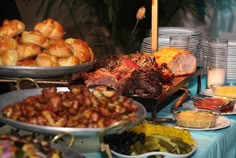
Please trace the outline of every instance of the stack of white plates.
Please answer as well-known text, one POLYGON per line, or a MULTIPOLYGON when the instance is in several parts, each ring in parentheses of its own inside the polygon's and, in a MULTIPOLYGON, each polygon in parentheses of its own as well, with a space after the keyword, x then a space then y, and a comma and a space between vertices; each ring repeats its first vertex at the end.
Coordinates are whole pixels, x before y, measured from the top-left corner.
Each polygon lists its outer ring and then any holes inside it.
MULTIPOLYGON (((159 27, 158 36, 158 49, 166 47, 170 47, 169 45, 169 41, 171 36, 177 36, 175 35, 182 36, 188 36, 190 39, 189 46, 188 50, 192 52, 196 57, 198 61, 199 65, 201 62, 201 56, 200 52, 201 40, 201 35, 200 31, 194 29, 179 27, 159 27)), ((140 51, 142 52, 146 52, 150 53, 152 52, 151 47, 151 37, 145 37, 142 42, 140 51)))
POLYGON ((203 61, 204 72, 206 75, 207 69, 206 70, 207 67, 207 60, 208 46, 208 40, 202 40, 201 44, 201 48, 203 61))
MULTIPOLYGON (((228 43, 228 49, 227 66, 227 72, 226 76, 227 80, 236 80, 236 40, 229 40, 228 43)), ((206 72, 207 55, 208 53, 208 41, 206 40, 202 40, 202 48, 201 46, 202 50, 203 58, 203 63, 205 71, 206 72)))
POLYGON ((227 66, 227 80, 236 80, 236 40, 230 40, 228 43, 228 51, 227 66))
MULTIPOLYGON (((141 52, 145 52, 150 53, 152 52, 151 47, 151 37, 147 37, 143 39, 141 46, 141 52)), ((169 38, 163 37, 159 37, 158 40, 159 45, 158 43, 158 49, 165 47, 169 47, 169 38)))

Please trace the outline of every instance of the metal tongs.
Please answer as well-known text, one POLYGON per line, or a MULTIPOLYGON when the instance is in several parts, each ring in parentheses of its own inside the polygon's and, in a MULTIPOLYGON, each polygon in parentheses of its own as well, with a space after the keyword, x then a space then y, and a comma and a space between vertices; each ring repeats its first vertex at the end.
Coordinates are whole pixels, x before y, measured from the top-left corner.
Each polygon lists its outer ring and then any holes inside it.
POLYGON ((188 89, 184 88, 181 88, 179 89, 184 91, 184 92, 179 98, 176 102, 171 108, 171 113, 173 113, 173 111, 180 107, 181 107, 182 103, 189 97, 194 101, 195 100, 201 100, 209 103, 213 103, 201 97, 196 96, 192 95, 190 91, 188 89))

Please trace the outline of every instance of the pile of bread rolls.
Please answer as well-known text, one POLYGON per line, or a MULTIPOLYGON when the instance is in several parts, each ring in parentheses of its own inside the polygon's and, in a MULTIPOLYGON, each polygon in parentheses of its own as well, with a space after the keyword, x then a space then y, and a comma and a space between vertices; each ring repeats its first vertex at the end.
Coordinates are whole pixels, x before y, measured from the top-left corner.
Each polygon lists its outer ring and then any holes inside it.
POLYGON ((25 24, 21 21, 15 19, 13 20, 4 20, 0 29, 0 65, 5 66, 24 66, 47 67, 70 66, 74 66, 79 65, 83 63, 90 62, 94 60, 94 55, 92 50, 84 40, 72 38, 63 39, 65 32, 63 26, 58 22, 50 18, 43 21, 36 23, 33 30, 29 31, 25 30, 25 24))

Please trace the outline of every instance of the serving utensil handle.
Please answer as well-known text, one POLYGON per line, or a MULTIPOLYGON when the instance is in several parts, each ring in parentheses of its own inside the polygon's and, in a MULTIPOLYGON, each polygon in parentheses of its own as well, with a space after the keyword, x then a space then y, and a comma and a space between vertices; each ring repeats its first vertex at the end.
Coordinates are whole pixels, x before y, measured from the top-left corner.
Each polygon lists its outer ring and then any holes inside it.
POLYGON ((70 136, 70 138, 71 138, 69 143, 68 146, 70 148, 71 148, 75 141, 75 138, 72 134, 64 132, 62 132, 53 137, 52 141, 51 139, 51 144, 55 143, 55 142, 61 138, 65 137, 66 136, 70 136))
POLYGON ((25 78, 21 78, 16 81, 16 88, 17 90, 21 90, 20 85, 21 82, 26 81, 33 83, 36 88, 40 88, 39 84, 33 79, 31 78, 26 78, 28 77, 25 78))
POLYGON ((184 92, 175 103, 171 108, 171 112, 175 109, 179 108, 186 99, 188 98, 189 94, 189 90, 184 88, 181 88, 179 89, 184 91, 184 92))

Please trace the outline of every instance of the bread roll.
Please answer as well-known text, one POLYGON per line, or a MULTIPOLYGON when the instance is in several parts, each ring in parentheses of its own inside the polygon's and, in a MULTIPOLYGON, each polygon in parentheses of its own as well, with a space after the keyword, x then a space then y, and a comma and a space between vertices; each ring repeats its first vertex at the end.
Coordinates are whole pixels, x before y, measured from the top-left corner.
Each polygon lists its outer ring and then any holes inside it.
POLYGON ((70 44, 71 48, 72 46, 72 51, 74 55, 78 57, 81 63, 83 63, 87 62, 92 61, 94 57, 93 58, 93 53, 91 49, 90 49, 88 45, 85 41, 78 39, 69 38, 65 40, 66 42, 66 43, 70 44))
POLYGON ((0 53, 10 49, 16 49, 17 45, 17 42, 14 38, 6 36, 0 36, 0 53))
POLYGON ((59 66, 75 66, 80 64, 80 60, 75 56, 74 55, 66 58, 59 58, 58 60, 59 66))
POLYGON ((1 62, 0 60, 0 65, 9 66, 16 66, 16 65, 18 61, 18 54, 16 50, 10 49, 12 50, 7 50, 1 53, 0 52, 0 56, 1 62))
POLYGON ((64 29, 62 25, 58 22, 50 18, 48 19, 38 23, 34 26, 34 30, 35 30, 39 31, 42 35, 48 38, 55 39, 61 39, 64 35, 64 29))
POLYGON ((50 67, 54 67, 59 66, 57 57, 50 54, 46 52, 41 52, 41 53, 37 55, 36 60, 35 58, 36 64, 37 66, 50 67))
POLYGON ((22 66, 33 67, 37 66, 35 60, 33 59, 27 59, 25 60, 19 61, 17 64, 17 66, 22 66))
POLYGON ((171 71, 173 72, 175 76, 185 75, 190 74, 196 71, 197 61, 195 56, 190 52, 186 50, 175 48, 161 48, 160 50, 152 54, 155 56, 155 61, 160 65, 164 63, 166 63, 171 71))
POLYGON ((23 43, 21 41, 21 37, 19 36, 15 36, 14 39, 16 40, 17 44, 23 43))
POLYGON ((30 43, 25 43, 27 44, 18 44, 17 48, 18 56, 18 60, 22 60, 32 58, 39 54, 41 52, 41 48, 38 45, 30 43))
POLYGON ((55 56, 58 57, 69 57, 73 55, 72 51, 71 50, 71 46, 62 39, 60 39, 53 42, 50 42, 49 46, 47 50, 50 54, 55 56))
POLYGON ((22 22, 18 20, 14 19, 15 20, 10 20, 10 21, 6 19, 5 19, 2 24, 2 27, 0 29, 0 36, 6 36, 13 37, 21 33, 25 30, 25 24, 22 22))
POLYGON ((58 40, 61 40, 61 39, 57 39, 57 40, 55 39, 48 39, 48 44, 51 45, 56 44, 58 40))
POLYGON ((39 31, 24 31, 23 33, 22 31, 21 38, 22 43, 32 43, 37 45, 43 48, 47 48, 49 44, 48 38, 44 37, 39 31))

